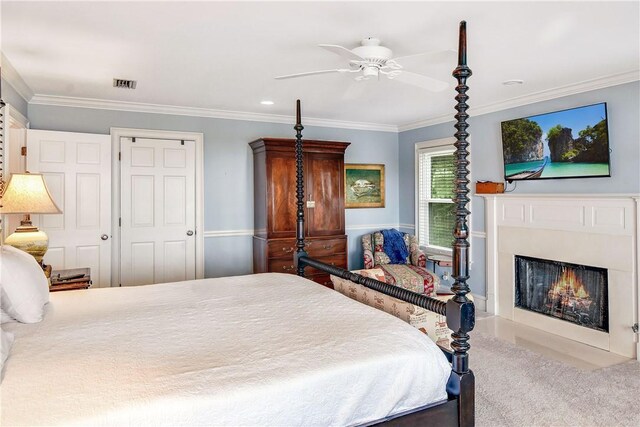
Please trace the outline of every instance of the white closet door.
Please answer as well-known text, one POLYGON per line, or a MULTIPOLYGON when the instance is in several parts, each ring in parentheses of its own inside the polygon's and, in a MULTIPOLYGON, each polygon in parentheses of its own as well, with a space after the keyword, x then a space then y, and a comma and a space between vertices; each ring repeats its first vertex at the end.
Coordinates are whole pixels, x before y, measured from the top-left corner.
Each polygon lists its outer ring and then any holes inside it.
POLYGON ((195 279, 196 266, 195 249, 196 245, 195 230, 195 141, 134 138, 121 138, 121 286, 170 282, 195 279))
POLYGON ((51 264, 54 269, 90 267, 93 287, 109 287, 111 283, 111 140, 109 135, 88 134, 37 130, 27 130, 27 171, 43 173, 48 188, 55 202, 62 210, 63 214, 45 215, 32 215, 33 221, 49 236, 49 248, 43 260, 46 264, 51 264))

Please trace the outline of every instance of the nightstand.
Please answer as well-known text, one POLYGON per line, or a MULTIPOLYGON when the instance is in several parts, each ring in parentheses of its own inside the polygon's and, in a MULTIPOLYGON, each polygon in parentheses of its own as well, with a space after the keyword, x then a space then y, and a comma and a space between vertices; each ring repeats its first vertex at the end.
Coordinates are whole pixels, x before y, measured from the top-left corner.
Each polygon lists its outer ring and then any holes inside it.
POLYGON ((91 284, 90 268, 74 268, 76 269, 56 270, 52 270, 50 278, 50 292, 85 289, 89 288, 91 284))

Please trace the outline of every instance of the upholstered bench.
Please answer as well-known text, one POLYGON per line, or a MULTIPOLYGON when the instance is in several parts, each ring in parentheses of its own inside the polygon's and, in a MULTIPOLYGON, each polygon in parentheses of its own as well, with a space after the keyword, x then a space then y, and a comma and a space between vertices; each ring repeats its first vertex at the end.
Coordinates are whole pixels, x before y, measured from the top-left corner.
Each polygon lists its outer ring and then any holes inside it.
POLYGON ((392 284, 414 292, 424 294, 428 296, 433 296, 440 283, 439 277, 432 272, 426 269, 426 256, 419 248, 418 242, 416 237, 407 233, 402 233, 403 240, 410 254, 403 264, 392 264, 391 260, 384 250, 384 237, 382 232, 378 231, 371 234, 367 234, 362 237, 362 242, 364 258, 364 269, 371 269, 375 268, 383 270, 386 283, 392 284))
MULTIPOLYGON (((424 333, 441 347, 450 348, 451 336, 452 331, 447 326, 446 317, 368 288, 364 286, 332 275, 331 279, 335 290, 355 300, 388 313, 410 324, 424 333)), ((353 272, 361 275, 385 282, 385 272, 381 269, 374 269, 354 270, 353 272)), ((443 295, 437 296, 433 296, 444 301, 452 297, 452 295, 443 295)), ((472 299, 469 293, 468 298, 472 299)))

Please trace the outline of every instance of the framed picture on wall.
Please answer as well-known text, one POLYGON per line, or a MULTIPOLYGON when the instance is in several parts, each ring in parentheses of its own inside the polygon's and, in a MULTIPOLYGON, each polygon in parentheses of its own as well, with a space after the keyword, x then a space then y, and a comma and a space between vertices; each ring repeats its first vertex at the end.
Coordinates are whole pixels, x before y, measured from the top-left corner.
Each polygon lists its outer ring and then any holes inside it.
POLYGON ((344 174, 345 192, 345 208, 385 208, 385 181, 384 170, 385 166, 382 164, 345 164, 344 174))

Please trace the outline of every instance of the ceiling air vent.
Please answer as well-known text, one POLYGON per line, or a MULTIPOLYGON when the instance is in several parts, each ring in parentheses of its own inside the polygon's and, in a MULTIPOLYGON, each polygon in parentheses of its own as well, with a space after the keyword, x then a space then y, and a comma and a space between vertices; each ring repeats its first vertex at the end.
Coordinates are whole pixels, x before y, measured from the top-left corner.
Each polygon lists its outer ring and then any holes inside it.
POLYGON ((114 78, 113 81, 113 87, 117 88, 130 89, 135 89, 136 87, 137 82, 134 80, 130 80, 114 78))

